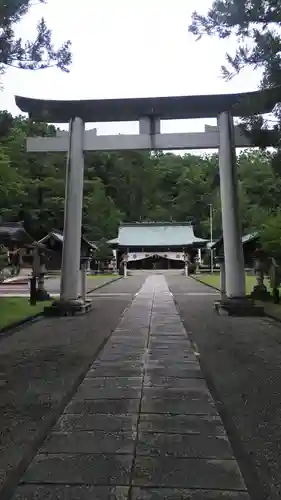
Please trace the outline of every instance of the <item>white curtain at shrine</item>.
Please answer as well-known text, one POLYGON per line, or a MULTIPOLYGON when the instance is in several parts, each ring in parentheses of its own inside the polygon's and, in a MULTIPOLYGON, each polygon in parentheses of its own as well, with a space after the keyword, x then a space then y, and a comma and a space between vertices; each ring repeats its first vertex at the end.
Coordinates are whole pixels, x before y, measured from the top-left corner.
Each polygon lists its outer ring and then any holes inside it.
POLYGON ((135 253, 128 253, 128 262, 135 261, 143 260, 151 257, 156 256, 170 260, 180 261, 184 261, 185 259, 185 254, 182 252, 176 253, 178 252, 161 252, 153 253, 137 252, 135 253))
POLYGON ((132 261, 136 261, 143 260, 150 257, 154 255, 153 253, 137 252, 135 253, 128 253, 128 262, 132 261))
POLYGON ((170 252, 158 252, 154 255, 158 255, 157 256, 171 260, 184 261, 184 253, 170 252))

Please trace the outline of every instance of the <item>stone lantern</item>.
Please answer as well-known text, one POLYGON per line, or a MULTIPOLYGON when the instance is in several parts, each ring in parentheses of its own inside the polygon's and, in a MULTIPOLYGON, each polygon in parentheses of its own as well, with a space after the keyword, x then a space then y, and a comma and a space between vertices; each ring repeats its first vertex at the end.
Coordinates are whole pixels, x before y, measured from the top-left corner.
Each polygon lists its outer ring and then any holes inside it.
POLYGON ((126 254, 125 253, 123 257, 124 273, 124 277, 127 277, 127 271, 128 255, 126 254))
POLYGON ((188 274, 188 265, 190 261, 190 258, 188 253, 184 253, 184 273, 187 278, 188 274))
POLYGON ((253 288, 251 293, 251 297, 258 300, 267 300, 270 298, 270 294, 266 287, 264 283, 264 279, 265 275, 267 258, 265 252, 260 248, 256 248, 254 255, 254 268, 256 279, 256 284, 253 288))

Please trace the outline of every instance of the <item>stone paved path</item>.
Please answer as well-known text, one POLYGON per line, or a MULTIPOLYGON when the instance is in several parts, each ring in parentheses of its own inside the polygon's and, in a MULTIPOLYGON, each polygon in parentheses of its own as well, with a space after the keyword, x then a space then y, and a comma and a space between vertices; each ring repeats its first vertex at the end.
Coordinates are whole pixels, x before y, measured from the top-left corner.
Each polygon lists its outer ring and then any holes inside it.
POLYGON ((118 326, 95 362, 62 416, 27 470, 13 498, 19 500, 27 499, 88 500, 118 499, 149 500, 163 499, 192 500, 249 500, 245 486, 214 403, 203 378, 199 365, 163 276, 150 276, 146 281, 118 326))

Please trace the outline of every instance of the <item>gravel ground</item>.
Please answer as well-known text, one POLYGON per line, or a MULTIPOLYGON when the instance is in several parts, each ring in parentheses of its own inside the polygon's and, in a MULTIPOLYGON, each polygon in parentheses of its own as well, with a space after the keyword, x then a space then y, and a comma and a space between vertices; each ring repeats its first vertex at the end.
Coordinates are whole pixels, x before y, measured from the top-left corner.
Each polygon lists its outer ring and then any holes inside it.
POLYGON ((29 325, 1 341, 0 360, 0 499, 8 498, 11 490, 46 434, 66 405, 105 341, 116 327, 124 310, 129 306, 134 295, 144 282, 145 276, 137 276, 118 281, 101 288, 99 298, 97 290, 93 303, 93 310, 87 315, 80 317, 48 318, 29 325), (124 295, 103 298, 104 293, 120 293, 124 295))
POLYGON ((167 279, 170 289, 173 294, 183 322, 200 355, 201 366, 215 398, 251 496, 252 500, 279 500, 281 496, 281 392, 280 388, 281 376, 281 329, 279 324, 270 319, 248 318, 236 318, 216 315, 213 309, 213 303, 216 297, 210 294, 215 293, 210 289, 190 278, 169 276, 167 279))

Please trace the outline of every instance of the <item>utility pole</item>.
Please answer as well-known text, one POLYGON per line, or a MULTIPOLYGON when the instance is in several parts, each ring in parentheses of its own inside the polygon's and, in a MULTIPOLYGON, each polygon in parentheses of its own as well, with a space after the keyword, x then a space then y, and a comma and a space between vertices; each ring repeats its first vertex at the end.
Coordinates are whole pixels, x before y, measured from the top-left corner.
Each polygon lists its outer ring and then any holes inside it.
POLYGON ((210 242, 211 246, 210 253, 211 269, 211 273, 215 272, 214 271, 213 252, 212 244, 213 246, 213 208, 212 204, 209 204, 209 209, 210 209, 209 213, 210 225, 210 242))

